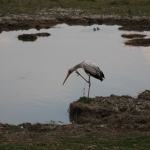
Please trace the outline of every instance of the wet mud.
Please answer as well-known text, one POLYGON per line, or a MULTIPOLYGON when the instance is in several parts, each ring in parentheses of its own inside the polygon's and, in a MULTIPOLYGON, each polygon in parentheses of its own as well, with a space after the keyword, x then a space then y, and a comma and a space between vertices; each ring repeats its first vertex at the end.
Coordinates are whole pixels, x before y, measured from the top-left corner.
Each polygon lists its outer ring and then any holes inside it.
POLYGON ((146 47, 150 46, 150 38, 143 38, 148 35, 140 34, 123 34, 121 35, 123 38, 127 38, 131 40, 126 41, 125 44, 131 46, 142 46, 146 47))
POLYGON ((111 95, 107 97, 98 97, 91 99, 89 99, 85 98, 83 102, 83 98, 70 104, 70 120, 75 123, 80 124, 87 124, 87 123, 95 125, 110 126, 115 129, 126 129, 144 131, 149 131, 150 129, 150 92, 149 90, 145 90, 145 91, 138 95, 138 97, 136 98, 131 97, 127 95, 119 96, 115 95, 111 95))
POLYGON ((142 46, 146 47, 150 46, 150 38, 146 39, 142 38, 137 38, 139 39, 134 39, 126 41, 125 43, 126 45, 135 46, 142 46))
POLYGON ((130 38, 128 39, 137 38, 142 38, 148 35, 140 34, 122 34, 121 36, 124 38, 130 38))
POLYGON ((30 41, 34 41, 38 38, 36 37, 42 37, 46 36, 46 37, 51 35, 48 33, 36 33, 34 34, 23 34, 18 36, 18 39, 24 41, 24 42, 27 41, 25 42, 30 41))

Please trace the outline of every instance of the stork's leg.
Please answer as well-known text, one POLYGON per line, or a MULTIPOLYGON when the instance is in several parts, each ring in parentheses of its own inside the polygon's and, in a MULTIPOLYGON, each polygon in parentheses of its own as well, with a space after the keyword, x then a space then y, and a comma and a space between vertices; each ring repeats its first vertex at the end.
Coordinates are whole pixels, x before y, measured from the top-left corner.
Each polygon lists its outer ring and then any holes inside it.
POLYGON ((90 75, 89 78, 89 85, 88 94, 88 98, 89 98, 90 86, 91 86, 90 79, 90 75))
POLYGON ((87 81, 76 69, 76 73, 82 77, 88 84, 90 82, 88 81, 87 81))
POLYGON ((76 73, 82 77, 87 83, 89 83, 88 96, 89 99, 90 86, 91 86, 90 79, 90 75, 89 77, 89 81, 87 81, 76 69, 76 73))

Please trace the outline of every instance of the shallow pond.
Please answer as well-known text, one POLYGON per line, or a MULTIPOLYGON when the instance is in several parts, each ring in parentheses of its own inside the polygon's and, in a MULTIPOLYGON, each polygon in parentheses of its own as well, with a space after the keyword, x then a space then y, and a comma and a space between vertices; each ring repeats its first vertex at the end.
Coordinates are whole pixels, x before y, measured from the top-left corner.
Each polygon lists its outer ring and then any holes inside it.
MULTIPOLYGON (((101 96, 109 96, 110 94, 123 95, 130 95, 134 97, 138 95, 138 93, 146 89, 150 89, 150 83, 149 79, 150 75, 150 47, 133 47, 125 46, 124 42, 128 39, 124 39, 120 36, 124 33, 139 33, 137 32, 119 31, 117 26, 96 25, 88 26, 69 26, 65 24, 60 24, 50 29, 43 29, 39 31, 33 29, 26 31, 20 31, 2 32, 0 35, 0 109, 0 122, 5 123, 17 124, 25 122, 36 123, 38 122, 43 123, 48 123, 52 120, 57 122, 62 121, 64 123, 69 123, 69 116, 68 112, 69 104, 85 94, 86 97, 87 95, 88 86, 82 78, 73 73, 71 75, 66 82, 64 86, 62 84, 66 76, 68 69, 81 62, 86 59, 93 61, 97 64, 104 73, 106 78, 103 82, 93 78, 91 78, 91 88, 90 97, 101 96), (48 37, 40 37, 34 42, 23 42, 18 40, 18 35, 26 33, 38 33, 41 32, 47 32, 52 35, 48 37), (100 31, 93 31, 93 27, 99 27, 100 31)), ((82 69, 77 69, 83 76, 87 78, 87 76, 82 69)), ((150 36, 150 32, 141 32, 149 36, 150 36)))

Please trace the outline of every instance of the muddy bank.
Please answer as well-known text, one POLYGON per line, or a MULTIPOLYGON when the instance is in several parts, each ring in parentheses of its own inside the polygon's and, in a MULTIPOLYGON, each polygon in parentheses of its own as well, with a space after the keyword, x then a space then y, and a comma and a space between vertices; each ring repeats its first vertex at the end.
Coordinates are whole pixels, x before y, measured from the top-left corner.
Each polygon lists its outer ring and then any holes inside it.
POLYGON ((92 99, 82 98, 79 100, 70 104, 70 117, 71 121, 80 124, 85 124, 89 123, 93 125, 110 126, 113 128, 118 129, 133 129, 138 130, 149 131, 150 129, 150 91, 148 89, 140 94, 139 94, 137 98, 134 98, 127 95, 128 96, 121 96, 111 95, 108 97, 99 97, 92 99))
POLYGON ((24 29, 26 30, 32 28, 39 30, 42 28, 50 28, 57 24, 64 23, 66 23, 70 25, 86 25, 99 24, 114 25, 118 25, 123 26, 118 29, 122 30, 126 30, 141 31, 150 31, 150 18, 148 17, 125 17, 116 15, 92 15, 86 14, 79 12, 82 10, 76 10, 73 12, 69 12, 71 11, 66 9, 66 10, 59 9, 54 13, 38 12, 34 15, 9 15, 2 17, 0 17, 0 32, 4 31, 8 31, 24 29))

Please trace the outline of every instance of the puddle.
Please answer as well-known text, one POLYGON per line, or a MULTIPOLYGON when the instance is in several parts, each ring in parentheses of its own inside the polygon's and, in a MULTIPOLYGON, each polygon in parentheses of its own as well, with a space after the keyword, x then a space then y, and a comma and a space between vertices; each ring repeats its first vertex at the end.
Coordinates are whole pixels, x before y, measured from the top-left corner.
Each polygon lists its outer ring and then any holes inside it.
MULTIPOLYGON (((146 89, 150 89, 149 79, 150 73, 150 47, 133 47, 127 46, 123 43, 127 40, 121 37, 122 34, 145 34, 150 37, 150 32, 131 32, 118 30, 118 26, 95 25, 89 26, 69 26, 65 24, 59 24, 54 28, 37 31, 36 29, 7 32, 2 32, 0 35, 0 66, 1 70, 0 77, 0 122, 5 123, 17 124, 25 122, 35 123, 39 122, 43 123, 50 122, 53 120, 57 122, 69 123, 69 118, 68 109, 71 102, 78 99, 85 94, 87 96, 88 85, 86 84, 84 80, 76 76, 76 73, 72 73, 66 82, 64 86, 62 84, 69 68, 86 59, 95 62, 105 74, 106 79, 102 82, 91 77, 91 90, 90 97, 101 96, 109 96, 110 94, 138 96, 138 92, 144 91, 146 89), (18 35, 25 34, 31 34, 40 33, 43 32, 50 33, 52 36, 44 37, 38 37, 36 41, 32 42, 28 42, 18 41, 18 35), (93 31, 98 27, 100 30, 93 31)), ((87 78, 87 76, 82 69, 77 69, 83 76, 87 78)))

